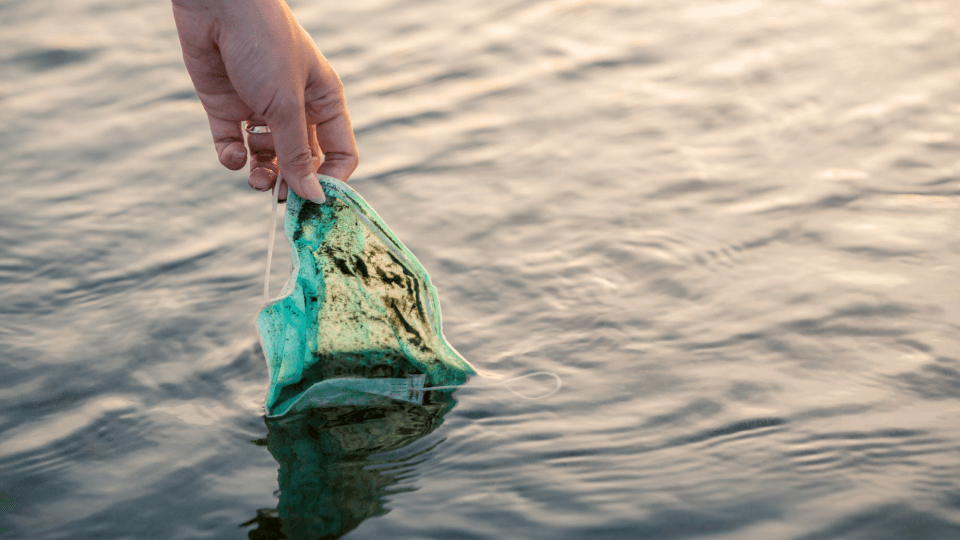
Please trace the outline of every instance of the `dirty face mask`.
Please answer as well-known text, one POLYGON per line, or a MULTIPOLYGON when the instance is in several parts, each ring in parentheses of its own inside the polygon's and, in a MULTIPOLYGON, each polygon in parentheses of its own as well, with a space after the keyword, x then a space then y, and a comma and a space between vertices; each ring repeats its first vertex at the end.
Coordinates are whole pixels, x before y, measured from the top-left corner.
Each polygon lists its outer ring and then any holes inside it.
POLYGON ((443 337, 438 295, 423 267, 366 202, 347 185, 332 177, 318 176, 328 201, 320 205, 304 200, 289 190, 284 228, 292 251, 293 270, 279 297, 265 305, 256 319, 261 343, 268 364, 269 382, 266 409, 268 418, 323 406, 366 405, 389 400, 422 403, 424 386, 456 388, 478 372, 443 337))

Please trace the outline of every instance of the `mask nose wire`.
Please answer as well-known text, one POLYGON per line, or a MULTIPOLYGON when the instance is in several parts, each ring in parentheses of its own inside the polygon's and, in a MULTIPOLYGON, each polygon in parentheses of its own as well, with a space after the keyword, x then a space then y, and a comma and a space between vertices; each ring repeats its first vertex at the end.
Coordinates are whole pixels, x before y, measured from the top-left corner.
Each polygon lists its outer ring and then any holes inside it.
POLYGON ((266 266, 263 292, 264 298, 264 302, 269 302, 271 298, 269 292, 269 287, 273 255, 276 233, 276 226, 278 215, 279 196, 282 179, 282 174, 279 174, 275 183, 272 201, 272 209, 270 221, 266 266))

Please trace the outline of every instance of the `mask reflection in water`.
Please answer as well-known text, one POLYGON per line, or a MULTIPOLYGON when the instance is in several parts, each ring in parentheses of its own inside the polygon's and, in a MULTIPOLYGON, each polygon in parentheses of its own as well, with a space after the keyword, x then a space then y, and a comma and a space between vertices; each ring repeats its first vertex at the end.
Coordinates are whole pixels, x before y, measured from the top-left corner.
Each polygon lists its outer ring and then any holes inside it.
POLYGON ((409 469, 405 462, 413 456, 401 459, 382 471, 369 467, 377 462, 368 459, 372 455, 402 448, 429 434, 441 424, 444 416, 456 404, 449 391, 431 393, 422 406, 399 401, 382 407, 330 407, 313 410, 283 418, 265 418, 269 433, 265 444, 279 464, 279 503, 276 510, 257 510, 257 516, 241 526, 258 525, 248 533, 251 540, 304 540, 340 538, 369 518, 386 514, 389 510, 383 507, 385 496, 398 490, 390 490, 409 469))

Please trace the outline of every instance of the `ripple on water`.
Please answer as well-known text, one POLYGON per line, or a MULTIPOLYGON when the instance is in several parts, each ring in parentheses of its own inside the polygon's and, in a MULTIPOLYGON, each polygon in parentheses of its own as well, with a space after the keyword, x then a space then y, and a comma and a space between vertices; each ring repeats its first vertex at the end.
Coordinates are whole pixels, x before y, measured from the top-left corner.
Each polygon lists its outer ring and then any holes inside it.
POLYGON ((960 361, 954 358, 944 357, 939 357, 932 361, 925 363, 912 371, 903 373, 894 377, 895 381, 910 391, 926 399, 933 400, 946 400, 960 398, 960 361))
POLYGON ((392 438, 385 416, 350 417, 280 434, 261 421, 266 368, 251 323, 258 306, 268 204, 247 191, 243 174, 223 171, 211 149, 209 128, 184 70, 168 3, 73 1, 0 3, 2 60, 15 78, 0 88, 8 127, 0 239, 0 497, 17 499, 12 534, 29 538, 223 538, 276 532, 288 510, 356 538, 880 538, 956 538, 960 497, 956 403, 960 396, 956 292, 960 191, 956 154, 960 121, 955 1, 689 2, 668 1, 290 2, 344 80, 363 160, 352 181, 424 263, 441 293, 447 337, 479 367, 510 375, 545 369, 563 376, 564 388, 547 400, 524 402, 502 389, 461 391, 441 426, 408 446, 369 456, 387 437, 405 444, 423 423, 396 421, 392 438))
POLYGON ((99 53, 98 49, 45 48, 47 49, 37 49, 21 52, 14 56, 10 61, 15 65, 21 65, 31 71, 39 72, 46 71, 85 62, 93 58, 99 53))

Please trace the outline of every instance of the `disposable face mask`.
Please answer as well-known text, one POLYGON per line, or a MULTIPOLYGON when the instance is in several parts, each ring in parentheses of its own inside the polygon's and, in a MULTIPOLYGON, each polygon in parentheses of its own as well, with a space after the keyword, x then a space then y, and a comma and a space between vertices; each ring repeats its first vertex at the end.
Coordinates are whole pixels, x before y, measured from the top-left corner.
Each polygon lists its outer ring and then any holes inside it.
POLYGON ((291 246, 293 266, 291 276, 278 298, 270 302, 258 314, 257 325, 269 372, 269 389, 265 405, 268 418, 310 408, 346 405, 374 405, 387 399, 422 404, 425 385, 435 390, 456 388, 478 372, 443 337, 438 295, 423 267, 366 202, 347 185, 332 177, 318 176, 328 201, 320 205, 304 200, 289 190, 284 230, 291 246))

